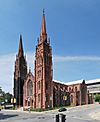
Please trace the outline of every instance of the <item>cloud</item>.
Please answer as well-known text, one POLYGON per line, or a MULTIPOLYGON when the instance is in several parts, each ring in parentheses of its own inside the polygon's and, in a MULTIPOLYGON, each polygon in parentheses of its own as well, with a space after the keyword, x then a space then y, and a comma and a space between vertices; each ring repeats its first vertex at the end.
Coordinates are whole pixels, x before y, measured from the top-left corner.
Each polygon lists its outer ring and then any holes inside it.
POLYGON ((13 83, 12 81, 13 81, 14 66, 15 56, 15 54, 10 54, 6 55, 0 56, 0 85, 3 89, 3 90, 7 91, 12 92, 12 91, 13 85, 12 87, 13 83))
POLYGON ((59 62, 72 61, 100 61, 100 57, 98 56, 55 56, 53 57, 54 61, 55 62, 59 62))
MULTIPOLYGON (((3 89, 4 90, 7 92, 10 91, 8 92, 13 93, 13 84, 14 72, 14 68, 16 56, 16 54, 14 53, 10 54, 8 54, 6 55, 0 56, 0 85, 3 89)), ((83 63, 85 62, 83 61, 88 61, 88 62, 92 61, 95 67, 94 67, 93 71, 95 71, 95 69, 99 66, 96 66, 95 61, 99 61, 98 62, 100 61, 100 57, 96 56, 64 56, 66 57, 62 56, 55 56, 57 55, 53 56, 53 62, 55 63, 54 66, 54 70, 55 78, 56 80, 57 76, 61 77, 63 75, 61 74, 60 73, 63 72, 65 66, 66 67, 67 65, 67 64, 72 66, 72 62, 70 64, 70 60, 71 61, 75 62, 79 61, 83 63), (61 68, 59 69, 63 71, 59 71, 61 72, 59 73, 60 72, 56 70, 58 69, 61 68), (69 61, 69 63, 66 63, 66 61, 69 61), (58 64, 55 64, 58 62, 59 63, 59 67, 58 64)), ((34 65, 35 53, 33 52, 27 52, 26 55, 27 65, 29 70, 29 68, 30 66, 33 73, 34 71, 34 65)), ((65 73, 72 70, 72 71, 74 70, 70 68, 65 68, 69 71, 65 71, 65 73)), ((79 66, 80 65, 75 63, 75 65, 79 66)), ((79 67, 78 69, 80 70, 79 67)), ((83 64, 82 66, 84 66, 83 64)), ((66 74, 65 75, 66 77, 66 74)), ((68 76, 67 77, 68 79, 68 76)))
MULTIPOLYGON (((10 54, 8 54, 1 56, 0 57, 0 85, 4 91, 8 92, 9 91, 11 93, 13 93, 13 85, 14 71, 14 67, 16 58, 16 54, 14 53, 10 54)), ((28 68, 28 70, 30 66, 33 73, 34 71, 34 53, 30 52, 27 52, 26 55, 26 59, 28 62, 27 61, 28 68)))

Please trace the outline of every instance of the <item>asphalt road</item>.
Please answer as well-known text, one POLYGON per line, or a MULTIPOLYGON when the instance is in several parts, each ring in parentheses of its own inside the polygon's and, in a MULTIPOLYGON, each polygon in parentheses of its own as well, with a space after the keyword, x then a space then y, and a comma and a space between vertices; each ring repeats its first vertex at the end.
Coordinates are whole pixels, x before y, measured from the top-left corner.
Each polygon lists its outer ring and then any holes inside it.
MULTIPOLYGON (((40 112, 26 112, 14 111, 2 110, 0 113, 0 122, 56 122, 55 120, 55 116, 59 113, 58 112, 57 110, 53 111, 43 112, 38 113, 40 112)), ((69 109, 65 112, 62 113, 66 115, 66 122, 100 122, 100 121, 94 120, 96 119, 91 118, 90 114, 96 112, 100 112, 100 104, 95 104, 97 105, 80 106, 82 107, 78 106, 80 107, 68 108, 69 109)))

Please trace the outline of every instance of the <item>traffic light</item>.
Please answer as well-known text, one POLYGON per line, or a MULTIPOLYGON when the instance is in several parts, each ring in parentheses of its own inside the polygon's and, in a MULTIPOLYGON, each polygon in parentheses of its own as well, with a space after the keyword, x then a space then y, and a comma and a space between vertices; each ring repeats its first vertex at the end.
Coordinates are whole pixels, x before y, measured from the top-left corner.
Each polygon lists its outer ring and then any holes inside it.
POLYGON ((61 117, 61 122, 65 122, 66 118, 66 115, 62 114, 61 117))
POLYGON ((56 117, 56 122, 59 122, 59 114, 57 114, 56 117))

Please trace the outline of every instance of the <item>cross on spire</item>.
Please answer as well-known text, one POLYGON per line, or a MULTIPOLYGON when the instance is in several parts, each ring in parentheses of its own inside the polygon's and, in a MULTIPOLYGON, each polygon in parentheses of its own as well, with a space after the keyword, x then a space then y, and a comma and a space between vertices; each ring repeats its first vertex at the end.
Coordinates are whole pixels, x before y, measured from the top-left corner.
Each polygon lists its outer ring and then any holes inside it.
POLYGON ((43 9, 43 15, 45 15, 45 9, 43 9))

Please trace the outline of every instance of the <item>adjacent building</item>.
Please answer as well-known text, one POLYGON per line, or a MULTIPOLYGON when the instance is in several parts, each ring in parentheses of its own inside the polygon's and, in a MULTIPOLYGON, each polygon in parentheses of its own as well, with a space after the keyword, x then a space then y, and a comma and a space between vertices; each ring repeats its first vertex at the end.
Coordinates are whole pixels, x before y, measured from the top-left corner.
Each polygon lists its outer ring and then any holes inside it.
POLYGON ((100 79, 95 79, 93 80, 88 80, 86 81, 87 87, 87 88, 89 92, 90 93, 95 95, 96 94, 100 94, 100 79))

